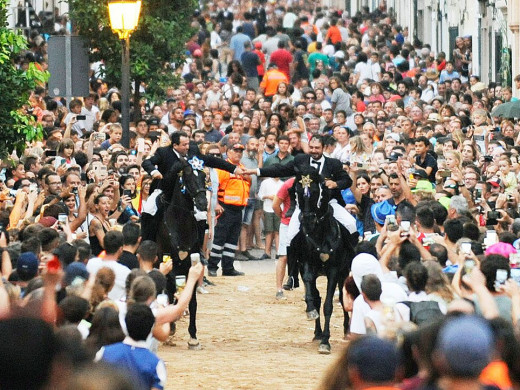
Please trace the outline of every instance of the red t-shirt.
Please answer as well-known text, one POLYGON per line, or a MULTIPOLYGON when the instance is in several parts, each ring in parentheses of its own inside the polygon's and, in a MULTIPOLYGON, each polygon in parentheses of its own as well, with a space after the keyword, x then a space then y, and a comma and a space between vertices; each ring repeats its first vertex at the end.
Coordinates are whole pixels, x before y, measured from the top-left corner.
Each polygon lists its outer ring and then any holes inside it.
POLYGON ((276 196, 282 200, 282 206, 283 204, 281 223, 285 225, 288 225, 290 221, 290 217, 286 217, 286 213, 289 209, 291 204, 289 203, 291 202, 289 193, 289 189, 293 186, 295 178, 293 177, 286 181, 282 186, 278 192, 276 196))
POLYGON ((294 59, 291 54, 288 50, 282 49, 278 49, 272 53, 270 58, 270 62, 276 64, 279 70, 286 75, 290 81, 290 65, 294 59))

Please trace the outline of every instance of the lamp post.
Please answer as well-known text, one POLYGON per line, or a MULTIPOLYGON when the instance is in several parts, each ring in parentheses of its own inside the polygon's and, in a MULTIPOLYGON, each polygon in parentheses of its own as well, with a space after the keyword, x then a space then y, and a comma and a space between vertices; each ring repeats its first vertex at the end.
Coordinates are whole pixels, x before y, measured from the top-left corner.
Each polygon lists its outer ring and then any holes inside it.
POLYGON ((118 36, 122 43, 121 90, 121 109, 123 134, 122 135, 122 145, 127 149, 130 143, 129 130, 129 111, 130 106, 129 102, 130 96, 130 63, 129 54, 130 34, 137 28, 141 6, 141 1, 122 0, 124 1, 109 1, 108 7, 111 29, 118 34, 118 36))

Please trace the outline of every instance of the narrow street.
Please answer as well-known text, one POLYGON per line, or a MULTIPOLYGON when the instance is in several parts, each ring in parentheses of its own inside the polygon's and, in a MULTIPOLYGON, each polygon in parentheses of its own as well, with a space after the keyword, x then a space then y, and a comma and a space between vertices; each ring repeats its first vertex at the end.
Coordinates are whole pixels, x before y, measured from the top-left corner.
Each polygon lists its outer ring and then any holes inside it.
MULTIPOLYGON (((177 323, 176 346, 162 346, 158 353, 167 363, 168 379, 166 388, 261 389, 313 389, 318 385, 324 372, 345 345, 342 337, 340 307, 335 303, 331 329, 332 355, 318 355, 318 343, 312 343, 314 322, 306 321, 302 287, 286 293, 287 300, 275 300, 274 275, 275 261, 251 261, 238 263, 247 276, 241 277, 223 277, 211 278, 218 286, 208 288, 211 294, 199 295, 198 335, 203 349, 198 351, 188 350, 187 316, 177 323)), ((320 291, 324 290, 326 279, 320 277, 320 291)))

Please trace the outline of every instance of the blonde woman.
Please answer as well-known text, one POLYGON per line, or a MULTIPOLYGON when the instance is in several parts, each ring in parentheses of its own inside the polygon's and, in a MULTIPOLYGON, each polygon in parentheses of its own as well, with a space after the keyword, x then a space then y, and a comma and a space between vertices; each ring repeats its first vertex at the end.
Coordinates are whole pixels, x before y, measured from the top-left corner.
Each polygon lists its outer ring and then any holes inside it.
POLYGON ((359 164, 365 164, 369 159, 371 154, 371 150, 366 147, 361 136, 355 136, 350 139, 350 149, 351 147, 350 161, 351 163, 355 162, 359 164))

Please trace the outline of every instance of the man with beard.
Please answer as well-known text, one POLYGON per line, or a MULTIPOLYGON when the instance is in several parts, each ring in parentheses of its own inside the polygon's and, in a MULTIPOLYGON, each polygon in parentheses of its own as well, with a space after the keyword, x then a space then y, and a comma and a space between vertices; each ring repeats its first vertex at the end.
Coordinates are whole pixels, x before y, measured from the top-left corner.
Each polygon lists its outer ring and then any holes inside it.
MULTIPOLYGON (((255 210, 256 198, 258 190, 257 185, 257 180, 256 176, 252 176, 248 202, 243 212, 242 225, 239 242, 238 255, 241 255, 243 259, 251 260, 255 258, 247 249, 247 238, 253 234, 253 215, 255 210)), ((248 169, 255 169, 259 167, 259 160, 261 156, 258 151, 259 143, 258 139, 256 137, 252 137, 247 141, 245 152, 240 161, 243 166, 248 169)))
POLYGON ((266 135, 263 153, 263 160, 264 164, 271 156, 273 156, 277 153, 276 142, 277 138, 276 134, 270 133, 266 135))

